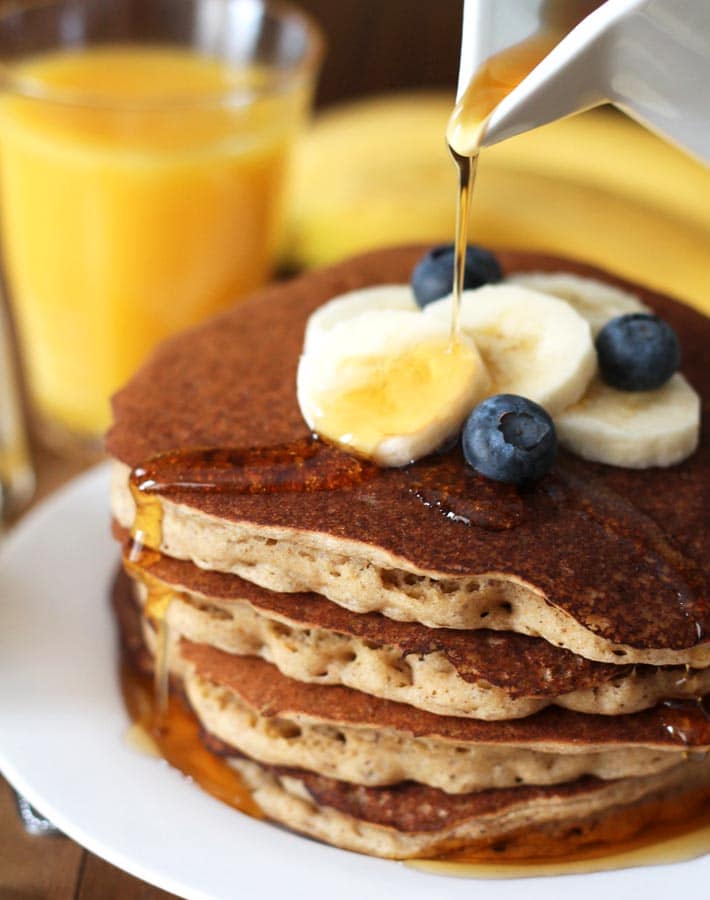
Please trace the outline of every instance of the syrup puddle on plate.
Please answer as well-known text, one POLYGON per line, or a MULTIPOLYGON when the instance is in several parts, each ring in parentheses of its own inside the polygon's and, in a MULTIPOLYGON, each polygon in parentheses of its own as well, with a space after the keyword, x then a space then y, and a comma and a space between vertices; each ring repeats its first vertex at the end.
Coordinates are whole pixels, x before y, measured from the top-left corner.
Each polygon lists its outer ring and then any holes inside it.
MULTIPOLYGON (((665 813, 681 816, 675 820, 646 826, 632 838, 617 842, 603 841, 580 847, 567 853, 554 851, 557 841, 552 838, 549 848, 554 854, 538 859, 506 859, 504 850, 497 854, 492 849, 469 855, 464 849, 437 859, 405 861, 407 866, 434 874, 473 879, 514 879, 591 873, 685 862, 702 857, 710 852, 710 809, 706 798, 698 801, 700 808, 688 817, 683 814, 688 805, 688 797, 683 797, 672 804, 666 802, 665 813)), ((659 812, 662 816, 664 803, 659 803, 659 812)), ((624 815, 623 811, 618 816, 623 824, 624 815)))
POLYGON ((138 673, 124 661, 120 678, 124 704, 132 722, 125 735, 126 743, 133 749, 141 753, 162 758, 215 798, 254 818, 264 819, 263 814, 236 772, 222 759, 209 751, 201 742, 199 722, 180 696, 170 691, 163 711, 157 709, 154 684, 152 678, 138 673))
MULTIPOLYGON (((564 846, 558 838, 535 839, 535 847, 544 855, 539 859, 506 857, 505 842, 475 851, 460 850, 436 859, 407 860, 404 865, 434 874, 474 879, 509 879, 585 873, 689 861, 710 853, 710 810, 706 794, 694 797, 655 803, 654 816, 662 823, 645 827, 632 838, 619 841, 602 841, 564 851, 564 846)), ((138 752, 163 759, 217 799, 252 817, 263 820, 264 816, 238 775, 225 760, 209 751, 201 742, 199 722, 180 696, 173 692, 168 695, 166 708, 160 714, 157 708, 154 682, 150 677, 137 672, 125 661, 121 670, 121 687, 125 706, 132 722, 125 735, 126 744, 138 752)), ((623 827, 628 814, 628 809, 619 815, 619 823, 623 827)), ((511 847, 518 857, 520 852, 511 841, 511 847)))

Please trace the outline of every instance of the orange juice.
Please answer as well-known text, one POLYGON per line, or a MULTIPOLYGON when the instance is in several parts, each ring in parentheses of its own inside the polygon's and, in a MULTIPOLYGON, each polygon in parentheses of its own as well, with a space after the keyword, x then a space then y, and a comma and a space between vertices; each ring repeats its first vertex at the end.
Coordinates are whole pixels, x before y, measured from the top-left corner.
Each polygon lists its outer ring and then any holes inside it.
POLYGON ((99 434, 108 423, 108 397, 132 372, 158 340, 227 305, 267 279, 277 239, 281 193, 288 148, 307 101, 307 85, 266 92, 268 73, 255 67, 241 70, 188 49, 118 45, 48 54, 24 62, 11 70, 18 89, 0 100, 0 189, 2 250, 31 390, 39 414, 78 433, 99 434))

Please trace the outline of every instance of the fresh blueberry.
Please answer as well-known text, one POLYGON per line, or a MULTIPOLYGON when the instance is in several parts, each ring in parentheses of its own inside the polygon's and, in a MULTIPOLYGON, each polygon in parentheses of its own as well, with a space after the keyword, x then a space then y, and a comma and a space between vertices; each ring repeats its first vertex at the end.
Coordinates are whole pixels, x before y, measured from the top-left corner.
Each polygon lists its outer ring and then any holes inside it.
POLYGON ((550 470, 556 454, 557 441, 554 423, 544 408, 529 399, 511 394, 499 394, 486 399, 471 412, 464 426, 462 442, 464 455, 468 463, 479 473, 490 479, 507 483, 520 484, 539 479, 550 470))
POLYGON ((679 368, 681 355, 678 337, 670 325, 657 316, 643 313, 633 313, 614 318, 604 326, 596 339, 596 346, 600 371, 603 378, 608 384, 618 389, 628 391, 646 391, 661 387, 679 368))
MULTIPOLYGON (((445 244, 432 249, 419 261, 412 273, 412 286, 418 305, 422 307, 452 292, 454 265, 454 244, 445 244)), ((496 258, 489 250, 476 246, 467 246, 464 280, 464 289, 471 289, 479 287, 485 284, 499 282, 503 277, 501 268, 496 258)))

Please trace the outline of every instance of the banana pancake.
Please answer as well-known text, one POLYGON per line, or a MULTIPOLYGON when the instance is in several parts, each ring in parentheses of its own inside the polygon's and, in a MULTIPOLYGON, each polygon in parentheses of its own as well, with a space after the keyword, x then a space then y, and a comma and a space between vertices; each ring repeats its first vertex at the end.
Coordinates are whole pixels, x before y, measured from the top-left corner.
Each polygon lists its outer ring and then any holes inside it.
POLYGON ((710 767, 707 762, 691 762, 651 776, 604 782, 590 777, 555 787, 520 787, 455 795, 409 782, 390 788, 366 788, 295 770, 267 767, 247 759, 232 756, 230 763, 240 774, 262 811, 274 820, 305 834, 349 850, 389 858, 429 857, 462 848, 475 852, 480 849, 504 849, 507 860, 517 855, 530 859, 543 847, 593 844, 630 838, 648 824, 659 824, 659 811, 682 808, 689 817, 710 799, 710 767))
MULTIPOLYGON (((710 664, 710 595, 706 568, 710 541, 708 488, 710 372, 705 362, 710 320, 682 304, 575 263, 535 255, 500 254, 505 272, 570 270, 631 289, 676 328, 683 350, 683 371, 704 400, 703 432, 699 449, 687 461, 669 468, 639 471, 593 464, 561 452, 552 472, 533 487, 519 490, 470 476, 458 448, 402 469, 378 470, 373 477, 351 478, 354 463, 348 455, 328 448, 329 467, 348 476, 322 490, 262 489, 258 479, 241 492, 167 486, 160 493, 163 552, 208 568, 236 574, 274 591, 315 591, 356 613, 379 612, 390 618, 438 627, 507 630, 537 636, 593 660, 704 667, 710 664), (445 516, 440 498, 471 513, 445 516)), ((295 376, 307 315, 338 293, 372 284, 407 281, 422 247, 377 252, 269 289, 214 320, 164 344, 114 401, 115 422, 106 442, 118 462, 113 494, 113 512, 125 528, 133 523, 133 509, 127 481, 128 467, 145 465, 157 454, 196 448, 289 448, 309 438, 295 399, 295 376)))
MULTIPOLYGON (((411 779, 454 793, 526 783, 554 784, 592 773, 604 779, 650 774, 680 764, 690 752, 701 756, 710 745, 710 717, 699 703, 687 702, 620 717, 591 716, 552 708, 524 719, 495 722, 436 715, 340 686, 305 684, 286 677, 264 660, 227 653, 205 645, 178 638, 169 651, 171 673, 182 681, 183 690, 205 730, 235 750, 269 764, 295 766, 356 783, 378 786, 411 779)), ((153 631, 139 625, 139 613, 126 588, 125 579, 118 579, 113 600, 130 653, 147 672, 152 668, 153 631)))
POLYGON ((648 747, 659 750, 704 752, 710 748, 710 715, 700 702, 679 700, 672 706, 663 704, 637 713, 613 717, 584 714, 552 707, 522 719, 488 722, 474 719, 436 715, 340 686, 305 684, 283 676, 270 663, 251 657, 234 656, 206 645, 182 640, 178 653, 202 678, 228 688, 250 707, 267 716, 294 717, 339 727, 349 725, 379 731, 389 729, 417 738, 434 737, 447 742, 527 747, 556 752, 579 752, 587 749, 648 747))
MULTIPOLYGON (((524 840, 525 855, 535 855, 535 840, 546 837, 553 842, 573 836, 580 842, 625 838, 665 814, 668 802, 690 814, 710 797, 710 766, 706 757, 690 759, 648 774, 617 778, 607 781, 588 776, 553 786, 523 785, 456 793, 406 780, 387 787, 364 786, 310 772, 299 766, 270 765, 255 761, 206 730, 201 739, 212 752, 222 755, 240 775, 261 810, 269 817, 298 831, 341 847, 385 857, 402 858, 431 855, 462 847, 474 849, 506 841, 524 840)), ((113 595, 128 656, 145 669, 152 663, 141 636, 138 611, 131 601, 123 583, 113 595)), ((183 641, 180 647, 193 655, 208 654, 213 675, 226 658, 236 662, 239 658, 183 641)), ((461 720, 465 727, 490 724, 461 720)), ((277 701, 284 693, 278 685, 275 690, 277 701)), ((259 660, 245 660, 265 667, 259 660)), ((236 675, 243 682, 243 671, 236 675)), ((427 714, 415 713, 415 719, 427 714)))
MULTIPOLYGON (((416 623, 397 622, 378 613, 355 614, 315 594, 281 594, 264 589, 237 576, 200 569, 193 564, 161 555, 147 570, 130 561, 124 563, 134 578, 138 596, 145 598, 150 587, 173 596, 167 616, 172 633, 233 653, 260 656, 275 664, 283 674, 301 681, 345 685, 378 696, 407 703, 434 713, 488 719, 504 719, 528 715, 552 703, 578 711, 613 715, 640 710, 667 698, 700 695, 710 692, 710 669, 687 671, 685 667, 628 666, 592 662, 537 638, 509 632, 430 629, 416 623)), ((131 544, 127 543, 124 560, 129 559, 131 544)), ((125 531, 116 528, 117 537, 125 539, 125 531)))

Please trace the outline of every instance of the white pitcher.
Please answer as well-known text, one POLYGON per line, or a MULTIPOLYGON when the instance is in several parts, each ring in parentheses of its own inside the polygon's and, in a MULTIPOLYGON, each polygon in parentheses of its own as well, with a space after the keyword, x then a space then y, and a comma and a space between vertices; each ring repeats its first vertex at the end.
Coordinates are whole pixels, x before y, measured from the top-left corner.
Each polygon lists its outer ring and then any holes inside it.
POLYGON ((481 141, 484 147, 538 126, 609 101, 652 130, 710 164, 710 0, 611 0, 597 5, 586 0, 465 0, 461 60, 458 91, 460 97, 479 68, 496 53, 549 29, 551 16, 569 17, 569 23, 579 22, 510 94, 501 101, 490 116, 481 141))

